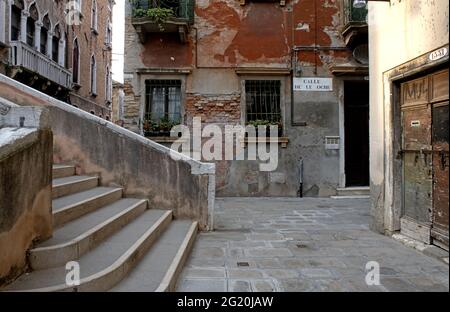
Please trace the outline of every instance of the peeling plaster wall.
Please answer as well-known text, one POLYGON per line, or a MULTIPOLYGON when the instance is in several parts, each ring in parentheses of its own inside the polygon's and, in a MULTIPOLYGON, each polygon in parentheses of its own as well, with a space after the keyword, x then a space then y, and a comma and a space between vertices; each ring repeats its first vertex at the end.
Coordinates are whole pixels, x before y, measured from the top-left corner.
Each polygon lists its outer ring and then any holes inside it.
POLYGON ((448 43, 449 39, 449 4, 447 0, 412 0, 406 1, 394 0, 389 3, 375 2, 369 2, 369 35, 370 57, 370 151, 371 193, 372 201, 371 208, 372 228, 380 232, 391 232, 399 230, 400 225, 399 218, 400 207, 396 207, 400 201, 393 197, 394 189, 393 164, 395 155, 391 155, 393 132, 389 113, 391 106, 396 104, 390 102, 391 88, 386 72, 424 54, 428 53, 448 43))
MULTIPOLYGON (((324 196, 335 195, 339 182, 339 151, 326 151, 324 144, 324 136, 339 136, 339 104, 342 100, 343 82, 334 76, 334 92, 296 92, 292 94, 291 75, 267 76, 263 73, 259 75, 244 76, 236 74, 236 68, 279 69, 292 70, 293 46, 345 47, 340 34, 342 26, 342 1, 332 0, 321 1, 299 0, 288 1, 284 7, 277 2, 269 3, 247 1, 243 7, 236 0, 196 0, 195 22, 188 35, 187 43, 181 44, 177 34, 148 33, 146 42, 142 45, 131 22, 131 9, 128 3, 126 8, 125 43, 125 112, 124 117, 125 127, 141 134, 140 121, 143 117, 145 101, 144 92, 146 79, 174 77, 177 71, 189 70, 189 72, 179 76, 183 83, 185 94, 183 101, 184 123, 190 125, 194 116, 201 116, 204 123, 233 124, 243 124, 245 120, 242 114, 245 103, 243 96, 245 79, 274 79, 282 81, 282 106, 285 134, 290 139, 286 149, 279 146, 279 166, 274 173, 258 172, 257 163, 250 161, 219 161, 216 168, 217 172, 216 184, 218 196, 296 196, 299 188, 299 158, 304 160, 304 196, 324 196), (292 121, 296 123, 306 123, 306 126, 291 126, 292 121), (163 75, 157 72, 170 71, 163 75), (151 73, 143 69, 151 69, 151 73)), ((299 51, 298 59, 304 77, 332 77, 328 67, 335 62, 345 62, 351 56, 349 51, 321 49, 315 52, 310 50, 299 51)))

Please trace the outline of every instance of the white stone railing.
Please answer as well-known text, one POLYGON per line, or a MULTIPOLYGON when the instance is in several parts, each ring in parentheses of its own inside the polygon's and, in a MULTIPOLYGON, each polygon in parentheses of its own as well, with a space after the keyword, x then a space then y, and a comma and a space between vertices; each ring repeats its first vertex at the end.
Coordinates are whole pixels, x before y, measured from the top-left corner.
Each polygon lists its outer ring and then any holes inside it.
POLYGON ((72 84, 72 73, 68 70, 47 57, 38 51, 19 41, 10 42, 11 50, 11 64, 14 66, 21 66, 38 74, 66 88, 71 88, 72 84))

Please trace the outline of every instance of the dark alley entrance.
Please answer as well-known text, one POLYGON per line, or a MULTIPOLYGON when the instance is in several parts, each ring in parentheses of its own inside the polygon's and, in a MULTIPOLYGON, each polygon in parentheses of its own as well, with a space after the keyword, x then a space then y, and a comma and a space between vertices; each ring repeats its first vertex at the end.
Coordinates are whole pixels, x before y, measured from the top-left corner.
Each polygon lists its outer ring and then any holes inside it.
POLYGON ((344 87, 344 115, 345 137, 345 165, 346 187, 365 186, 369 186, 369 83, 366 81, 346 81, 344 87))

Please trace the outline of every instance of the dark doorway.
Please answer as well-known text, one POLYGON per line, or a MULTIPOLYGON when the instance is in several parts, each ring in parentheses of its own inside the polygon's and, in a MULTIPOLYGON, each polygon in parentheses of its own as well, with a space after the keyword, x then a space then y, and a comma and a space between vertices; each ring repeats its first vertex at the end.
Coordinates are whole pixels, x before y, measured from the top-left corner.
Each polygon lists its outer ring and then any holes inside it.
POLYGON ((344 116, 345 138, 345 165, 346 187, 365 186, 369 186, 369 83, 366 81, 346 81, 344 87, 344 116))

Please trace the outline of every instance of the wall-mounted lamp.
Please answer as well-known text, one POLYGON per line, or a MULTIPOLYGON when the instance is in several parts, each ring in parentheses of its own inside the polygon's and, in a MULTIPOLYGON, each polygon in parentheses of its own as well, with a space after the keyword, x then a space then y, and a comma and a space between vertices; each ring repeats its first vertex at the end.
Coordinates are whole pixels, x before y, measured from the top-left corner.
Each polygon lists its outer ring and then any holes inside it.
POLYGON ((356 8, 364 8, 366 6, 367 2, 368 1, 380 1, 389 2, 390 0, 354 0, 353 3, 353 7, 356 8))

